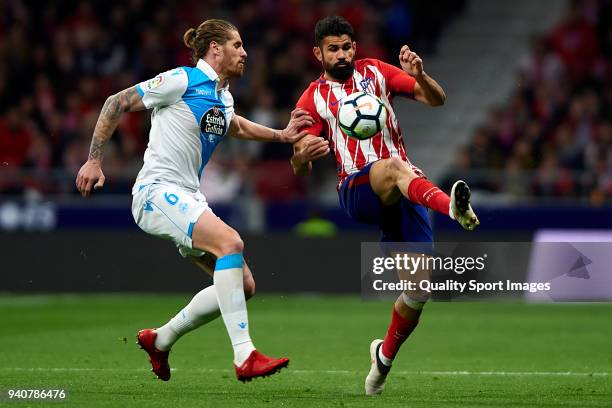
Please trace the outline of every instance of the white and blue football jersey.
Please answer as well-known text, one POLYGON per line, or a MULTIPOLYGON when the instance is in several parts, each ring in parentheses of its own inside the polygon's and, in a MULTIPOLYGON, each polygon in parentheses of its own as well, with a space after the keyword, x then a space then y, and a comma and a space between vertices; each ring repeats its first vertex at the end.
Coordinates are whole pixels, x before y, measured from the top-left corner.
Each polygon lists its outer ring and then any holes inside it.
POLYGON ((218 75, 207 62, 199 60, 196 67, 181 67, 159 74, 154 78, 136 85, 136 89, 147 109, 153 109, 151 116, 151 127, 148 145, 144 157, 144 164, 137 177, 133 192, 137 192, 139 186, 152 183, 171 183, 192 192, 198 191, 203 169, 218 144, 227 133, 234 114, 233 99, 227 86, 217 91, 218 75))

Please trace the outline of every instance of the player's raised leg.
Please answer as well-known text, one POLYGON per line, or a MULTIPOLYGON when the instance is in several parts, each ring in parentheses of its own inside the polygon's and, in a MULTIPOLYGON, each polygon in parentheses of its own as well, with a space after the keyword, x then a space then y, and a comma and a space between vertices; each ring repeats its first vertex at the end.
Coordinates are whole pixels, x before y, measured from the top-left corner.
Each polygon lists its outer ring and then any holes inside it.
POLYGON ((210 212, 204 212, 198 220, 193 230, 193 247, 211 253, 217 257, 213 278, 219 307, 234 350, 234 363, 238 380, 247 381, 255 377, 266 376, 274 373, 287 365, 289 360, 285 358, 279 359, 270 358, 260 353, 255 349, 249 333, 248 317, 243 282, 243 258, 242 253, 244 245, 238 233, 210 212))
POLYGON ((454 219, 465 229, 472 230, 479 225, 479 221, 470 204, 470 189, 464 181, 458 181, 454 184, 450 197, 424 176, 417 174, 408 163, 396 157, 382 159, 374 163, 370 170, 370 182, 373 190, 379 197, 384 205, 392 204, 398 200, 401 194, 413 202, 447 215, 454 219))

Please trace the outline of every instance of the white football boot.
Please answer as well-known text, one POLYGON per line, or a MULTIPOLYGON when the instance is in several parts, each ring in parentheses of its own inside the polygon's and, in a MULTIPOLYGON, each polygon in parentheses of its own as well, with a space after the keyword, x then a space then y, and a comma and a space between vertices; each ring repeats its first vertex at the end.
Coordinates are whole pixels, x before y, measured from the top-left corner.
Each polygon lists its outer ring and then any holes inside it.
POLYGON ((382 346, 383 340, 379 339, 376 339, 371 342, 370 346, 371 368, 365 380, 365 391, 366 395, 377 395, 383 392, 387 375, 391 367, 383 364, 378 357, 379 348, 382 346))
POLYGON ((475 229, 479 225, 479 221, 470 204, 471 193, 467 184, 462 180, 457 180, 452 187, 450 198, 451 198, 450 206, 451 218, 455 219, 463 228, 470 231, 475 229))

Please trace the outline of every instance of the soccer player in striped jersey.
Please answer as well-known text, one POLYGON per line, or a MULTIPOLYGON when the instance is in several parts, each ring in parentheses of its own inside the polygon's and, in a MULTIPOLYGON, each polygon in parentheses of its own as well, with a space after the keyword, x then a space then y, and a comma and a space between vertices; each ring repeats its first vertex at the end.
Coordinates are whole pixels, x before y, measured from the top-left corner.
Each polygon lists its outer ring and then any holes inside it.
MULTIPOLYGON (((411 242, 432 243, 433 235, 427 212, 427 207, 457 220, 464 229, 472 230, 480 223, 470 205, 470 190, 465 182, 459 180, 453 185, 450 197, 425 177, 422 171, 409 161, 392 103, 393 96, 403 96, 431 106, 443 105, 446 97, 440 85, 424 71, 422 59, 405 44, 399 51, 400 68, 375 59, 354 59, 356 48, 353 27, 343 17, 331 16, 316 23, 314 55, 323 66, 323 74, 306 89, 296 106, 309 112, 315 123, 307 127, 308 135, 295 144, 291 162, 296 175, 306 175, 312 167, 312 161, 320 158, 332 151, 336 159, 339 179, 338 190, 340 205, 354 220, 380 226, 383 242, 411 242), (338 102, 352 93, 362 91, 373 93, 382 100, 388 111, 387 121, 381 132, 366 141, 348 137, 340 128, 337 118, 338 102)), ((394 303, 391 322, 384 340, 374 340, 370 346, 372 364, 365 382, 365 390, 368 395, 381 393, 392 362, 402 344, 418 324, 422 308, 428 297, 422 294, 404 293, 394 303)))
MULTIPOLYGON (((243 381, 272 374, 289 364, 287 358, 276 359, 266 356, 255 349, 249 333, 246 299, 254 294, 255 284, 250 270, 242 258, 243 242, 239 234, 214 214, 199 189, 201 175, 216 146, 228 135, 242 139, 293 143, 306 134, 300 128, 313 122, 303 110, 293 110, 288 126, 282 130, 271 129, 236 115, 228 81, 243 75, 247 55, 237 28, 227 21, 214 19, 203 22, 197 29, 191 28, 184 34, 184 42, 192 51, 195 66, 176 68, 109 97, 103 107, 94 131, 89 157, 78 173, 76 185, 83 196, 88 197, 93 189, 101 188, 105 181, 101 166, 105 144, 111 136, 124 112, 153 109, 149 141, 144 157, 144 163, 133 188, 132 212, 137 225, 148 233, 173 242, 184 257, 189 257, 213 277, 214 284, 200 291, 176 316, 159 328, 141 330, 137 336, 138 344, 148 353, 154 374, 166 382, 171 375, 168 359, 170 348, 183 335, 211 321, 221 315, 233 346, 236 377, 243 381)), ((178 279, 169 271, 168 279, 178 279)))

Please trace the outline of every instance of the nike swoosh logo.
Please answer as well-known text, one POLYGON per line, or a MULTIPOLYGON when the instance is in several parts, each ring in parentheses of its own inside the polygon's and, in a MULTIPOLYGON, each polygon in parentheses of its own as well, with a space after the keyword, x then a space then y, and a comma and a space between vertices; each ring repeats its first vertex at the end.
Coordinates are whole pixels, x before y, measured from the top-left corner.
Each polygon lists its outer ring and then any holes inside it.
POLYGON ((373 109, 373 105, 369 102, 368 102, 361 104, 357 106, 357 107, 353 109, 353 112, 357 112, 359 110, 363 108, 373 109))

